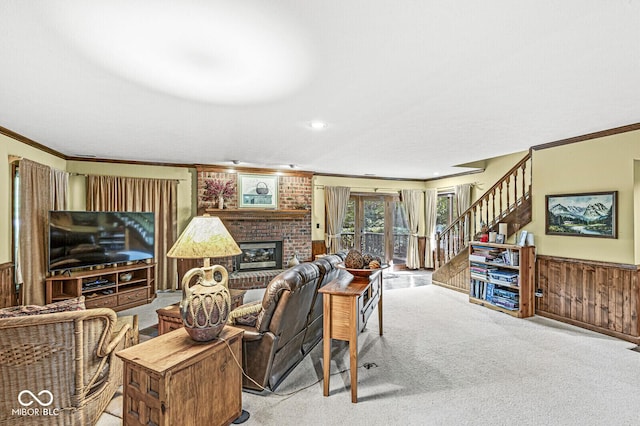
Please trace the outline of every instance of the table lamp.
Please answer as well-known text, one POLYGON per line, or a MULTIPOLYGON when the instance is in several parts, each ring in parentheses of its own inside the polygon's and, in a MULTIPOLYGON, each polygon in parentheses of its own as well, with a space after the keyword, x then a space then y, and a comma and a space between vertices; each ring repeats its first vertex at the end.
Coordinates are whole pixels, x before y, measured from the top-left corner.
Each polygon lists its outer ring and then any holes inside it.
POLYGON ((204 261, 204 266, 200 268, 193 268, 186 273, 182 280, 183 295, 180 305, 181 316, 186 330, 195 341, 209 341, 214 339, 220 334, 226 323, 229 315, 231 303, 228 288, 228 271, 221 265, 210 266, 210 258, 226 257, 241 254, 240 249, 218 216, 195 216, 166 255, 170 258, 196 259, 201 257, 204 261), (193 278, 197 278, 195 284, 190 285, 193 278), (216 273, 218 272, 221 280, 217 280, 216 273))

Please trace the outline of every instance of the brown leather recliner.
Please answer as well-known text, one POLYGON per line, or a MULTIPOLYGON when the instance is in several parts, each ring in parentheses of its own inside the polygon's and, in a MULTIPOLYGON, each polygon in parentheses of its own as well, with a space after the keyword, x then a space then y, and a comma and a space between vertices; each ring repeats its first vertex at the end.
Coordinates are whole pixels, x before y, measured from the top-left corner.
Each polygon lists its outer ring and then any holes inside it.
POLYGON ((326 256, 312 262, 319 267, 320 273, 320 277, 314 297, 314 301, 311 308, 307 322, 307 327, 302 349, 304 355, 308 353, 323 339, 323 300, 322 295, 318 293, 319 289, 337 277, 340 271, 336 266, 339 263, 344 261, 345 254, 341 253, 326 256))
MULTIPOLYGON (((251 315, 236 319, 234 326, 244 329, 243 344, 243 367, 245 372, 252 380, 243 377, 243 388, 260 391, 266 388, 274 390, 304 357, 302 347, 306 332, 309 316, 317 291, 320 269, 315 263, 305 262, 284 271, 272 279, 266 289, 262 302, 253 305, 258 307, 257 315, 251 320, 251 315)), ((234 311, 247 309, 245 304, 234 311)))

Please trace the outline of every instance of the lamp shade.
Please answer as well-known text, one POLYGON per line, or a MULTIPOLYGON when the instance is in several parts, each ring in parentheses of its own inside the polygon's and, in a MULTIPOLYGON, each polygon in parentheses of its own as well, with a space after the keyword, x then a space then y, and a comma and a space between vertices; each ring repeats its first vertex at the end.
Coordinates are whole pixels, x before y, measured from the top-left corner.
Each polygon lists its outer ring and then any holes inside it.
POLYGON ((192 259, 201 258, 211 258, 232 256, 242 254, 240 249, 218 216, 195 216, 191 221, 167 254, 167 257, 174 258, 192 259))

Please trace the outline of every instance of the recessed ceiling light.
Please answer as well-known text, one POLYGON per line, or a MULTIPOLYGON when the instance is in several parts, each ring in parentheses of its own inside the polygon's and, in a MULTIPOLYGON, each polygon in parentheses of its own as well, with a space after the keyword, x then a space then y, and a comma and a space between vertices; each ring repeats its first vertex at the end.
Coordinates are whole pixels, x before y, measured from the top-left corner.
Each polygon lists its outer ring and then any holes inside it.
POLYGON ((96 155, 90 154, 75 154, 76 157, 87 158, 96 158, 96 155))
POLYGON ((240 164, 240 160, 231 160, 231 162, 235 165, 236 165, 240 164))
POLYGON ((439 176, 441 174, 438 172, 433 172, 434 177, 435 176, 439 176))
POLYGON ((328 127, 327 123, 322 121, 313 121, 309 123, 309 126, 314 130, 322 130, 328 127))

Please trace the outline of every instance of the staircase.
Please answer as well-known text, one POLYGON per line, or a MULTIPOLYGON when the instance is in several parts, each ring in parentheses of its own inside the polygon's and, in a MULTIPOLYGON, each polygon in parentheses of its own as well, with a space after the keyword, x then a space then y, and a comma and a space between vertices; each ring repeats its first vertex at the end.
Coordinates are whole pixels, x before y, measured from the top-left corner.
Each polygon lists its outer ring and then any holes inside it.
POLYGON ((436 234, 435 270, 432 276, 433 283, 468 293, 469 286, 468 247, 469 241, 473 241, 482 228, 482 224, 486 224, 490 231, 498 232, 498 223, 507 223, 507 237, 514 234, 531 221, 532 214, 531 195, 531 151, 521 160, 443 231, 436 234))

